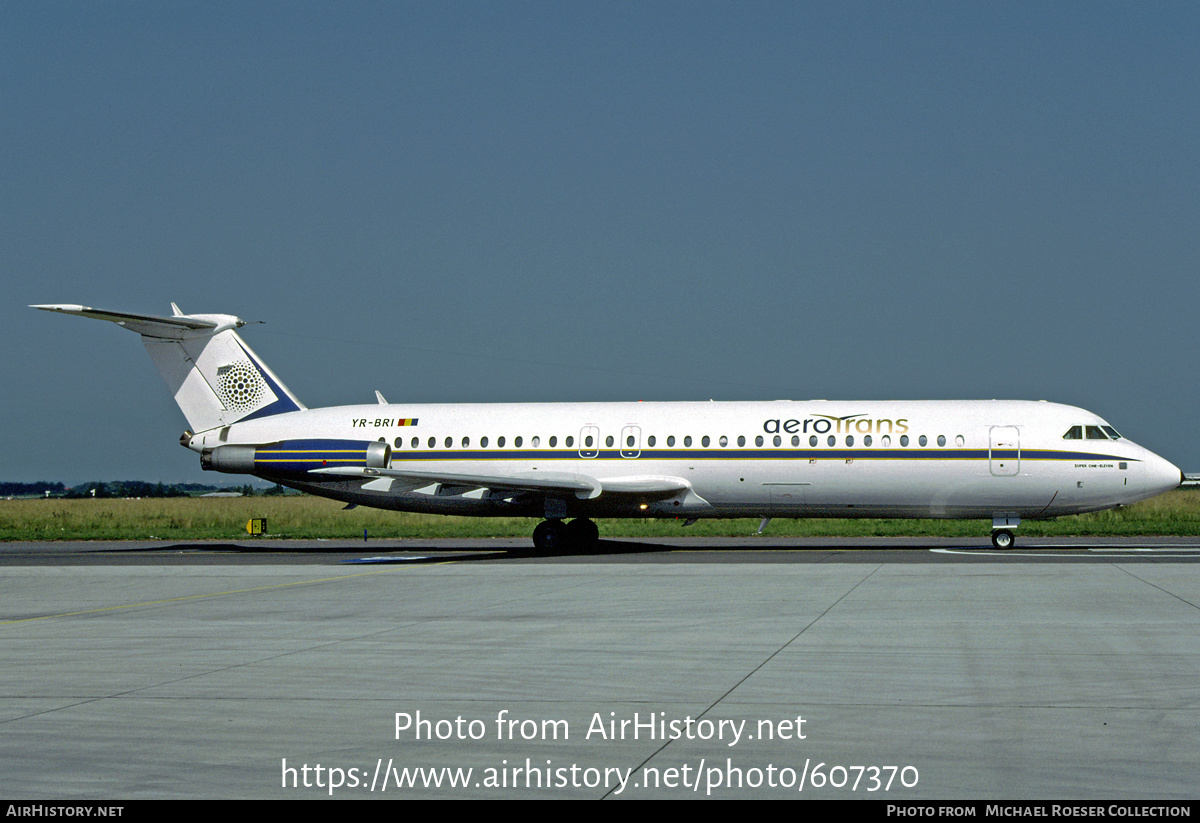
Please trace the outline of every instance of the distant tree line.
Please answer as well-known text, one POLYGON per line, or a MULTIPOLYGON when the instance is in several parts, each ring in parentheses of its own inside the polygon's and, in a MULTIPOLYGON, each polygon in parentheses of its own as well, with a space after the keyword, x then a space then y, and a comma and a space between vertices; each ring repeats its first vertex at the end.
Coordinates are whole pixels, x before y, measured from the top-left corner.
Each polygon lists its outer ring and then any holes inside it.
POLYGON ((41 481, 34 483, 24 483, 0 482, 0 496, 26 496, 33 495, 44 496, 48 490, 52 496, 62 496, 67 489, 61 482, 55 483, 41 481))
POLYGON ((271 496, 293 493, 279 485, 260 491, 247 484, 240 487, 223 487, 194 483, 168 484, 143 481, 95 481, 69 487, 60 482, 55 483, 40 481, 31 483, 0 482, 0 497, 11 497, 46 496, 69 499, 88 498, 161 498, 197 496, 214 492, 233 492, 248 496, 271 496))
POLYGON ((143 481, 118 481, 102 482, 96 481, 69 488, 63 496, 68 499, 89 497, 102 498, 126 498, 130 497, 149 498, 183 497, 190 496, 189 492, 180 485, 166 485, 160 482, 156 484, 143 481))

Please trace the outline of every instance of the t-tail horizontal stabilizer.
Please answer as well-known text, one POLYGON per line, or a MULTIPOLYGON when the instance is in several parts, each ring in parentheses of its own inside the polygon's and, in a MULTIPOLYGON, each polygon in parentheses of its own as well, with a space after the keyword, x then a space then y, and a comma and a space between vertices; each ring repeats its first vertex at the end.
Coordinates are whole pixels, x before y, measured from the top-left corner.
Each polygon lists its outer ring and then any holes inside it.
POLYGON ((193 431, 199 432, 253 418, 306 409, 234 331, 246 322, 232 315, 208 314, 185 315, 172 303, 173 316, 166 317, 100 310, 78 305, 60 304, 36 305, 32 308, 111 321, 139 334, 193 431))

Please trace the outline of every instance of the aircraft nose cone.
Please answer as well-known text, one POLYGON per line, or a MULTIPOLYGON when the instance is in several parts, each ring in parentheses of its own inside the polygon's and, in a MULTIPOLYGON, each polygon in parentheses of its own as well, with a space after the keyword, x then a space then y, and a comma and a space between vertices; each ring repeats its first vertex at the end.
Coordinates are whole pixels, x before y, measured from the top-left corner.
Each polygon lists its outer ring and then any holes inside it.
POLYGON ((1180 469, 1165 459, 1154 455, 1147 462, 1145 479, 1148 493, 1157 494, 1177 488, 1183 481, 1183 475, 1180 469))

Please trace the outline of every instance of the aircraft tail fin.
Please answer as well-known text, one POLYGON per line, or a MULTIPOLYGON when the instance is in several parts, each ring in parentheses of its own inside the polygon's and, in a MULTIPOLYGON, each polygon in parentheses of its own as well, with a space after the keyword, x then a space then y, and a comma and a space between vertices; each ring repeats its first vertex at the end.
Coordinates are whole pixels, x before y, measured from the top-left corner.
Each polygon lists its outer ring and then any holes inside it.
POLYGON ((172 302, 173 315, 169 317, 106 311, 78 305, 53 304, 31 306, 38 309, 111 321, 139 334, 193 431, 198 432, 244 420, 305 409, 303 405, 245 343, 235 331, 246 323, 233 315, 204 314, 186 315, 172 302))

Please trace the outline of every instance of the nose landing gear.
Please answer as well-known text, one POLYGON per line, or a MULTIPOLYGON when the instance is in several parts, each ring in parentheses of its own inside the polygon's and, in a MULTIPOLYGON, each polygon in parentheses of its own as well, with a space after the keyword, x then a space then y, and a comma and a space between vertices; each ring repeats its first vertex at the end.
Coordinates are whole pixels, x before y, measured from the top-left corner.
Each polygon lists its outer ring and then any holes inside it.
POLYGON ((1015 515, 997 514, 993 516, 992 529, 992 545, 999 550, 1007 550, 1013 548, 1015 541, 1014 531, 1020 524, 1020 517, 1015 515))
POLYGON ((1012 548, 1015 543, 1015 537, 1012 531, 1005 529, 1001 529, 992 532, 991 540, 994 547, 999 550, 1007 550, 1012 548))

